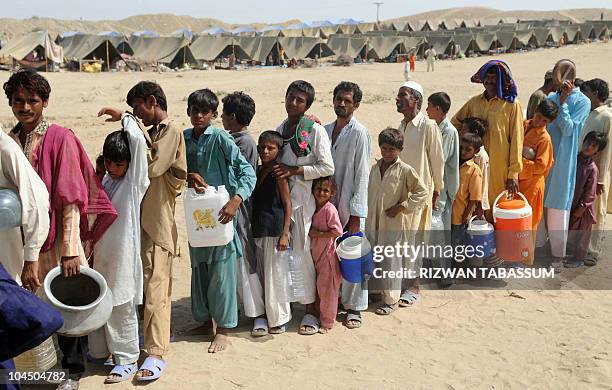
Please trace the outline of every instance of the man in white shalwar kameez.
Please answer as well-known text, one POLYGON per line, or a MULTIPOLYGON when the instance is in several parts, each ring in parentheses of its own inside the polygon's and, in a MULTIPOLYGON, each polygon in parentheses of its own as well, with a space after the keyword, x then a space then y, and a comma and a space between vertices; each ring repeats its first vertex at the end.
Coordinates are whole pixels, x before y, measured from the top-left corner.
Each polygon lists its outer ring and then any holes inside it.
MULTIPOLYGON (((431 222, 432 210, 437 208, 437 201, 440 193, 443 188, 443 178, 445 161, 442 145, 442 138, 441 133, 435 121, 429 119, 420 111, 424 98, 422 86, 414 81, 408 81, 400 86, 396 100, 397 111, 405 116, 398 129, 404 134, 404 148, 400 156, 401 160, 414 168, 429 192, 428 201, 420 216, 415 214, 415 218, 420 218, 420 222, 411 226, 419 226, 416 236, 416 245, 428 245, 431 222)), ((404 307, 411 305, 420 299, 420 291, 418 277, 414 279, 404 279, 400 301, 400 306, 404 307)), ((415 267, 419 269, 423 254, 422 251, 416 260, 419 264, 415 267)))
POLYGON ((0 247, 2 251, 0 255, 0 261, 10 276, 25 287, 33 291, 40 286, 42 282, 38 276, 38 262, 40 250, 47 237, 49 229, 49 196, 45 185, 33 168, 17 143, 0 128, 0 189, 11 189, 17 193, 21 202, 22 210, 22 227, 5 230, 0 230, 0 247), (29 265, 24 268, 24 260, 29 265))
POLYGON ((112 120, 121 118, 123 130, 109 135, 104 144, 103 154, 107 171, 102 183, 118 214, 117 220, 111 226, 95 247, 93 268, 104 276, 113 296, 113 310, 110 318, 106 325, 90 334, 88 339, 90 354, 96 358, 105 358, 112 354, 115 366, 106 381, 112 383, 130 379, 137 371, 137 361, 140 354, 138 332, 137 306, 143 302, 143 273, 141 257, 141 229, 140 218, 141 202, 149 185, 146 139, 135 117, 128 113, 123 113, 115 109, 102 109, 98 115, 110 115, 112 120), (115 164, 128 163, 127 170, 121 171, 115 164), (128 150, 120 154, 121 147, 129 146, 128 150), (127 146, 117 140, 127 140, 127 146), (128 156, 129 160, 121 160, 128 156))
MULTIPOLYGON (((371 140, 367 128, 361 124, 353 114, 358 107, 362 98, 362 92, 358 85, 350 82, 340 82, 333 91, 333 101, 334 109, 337 119, 325 127, 331 143, 331 151, 335 169, 334 176, 336 187, 336 195, 333 203, 337 207, 342 226, 350 234, 354 234, 364 230, 367 213, 367 200, 371 144, 371 140)), ((361 327, 362 320, 360 312, 368 308, 368 291, 366 283, 352 283, 344 280, 342 284, 341 302, 347 313, 345 324, 349 329, 361 327)))
MULTIPOLYGON (((315 91, 311 84, 305 81, 299 80, 290 84, 285 94, 285 107, 289 117, 275 130, 281 134, 287 143, 284 147, 278 159, 279 163, 273 170, 273 174, 277 177, 289 178, 292 204, 292 225, 290 233, 290 243, 294 256, 300 259, 303 268, 305 291, 305 297, 300 303, 309 304, 314 302, 317 294, 316 287, 316 273, 310 251, 310 241, 308 235, 316 206, 312 192, 312 182, 315 178, 330 176, 334 174, 334 168, 329 139, 323 126, 315 122, 304 135, 298 128, 305 113, 310 107, 314 100, 315 91)), ((317 318, 311 313, 306 313, 302 321, 300 331, 304 333, 309 333, 314 329, 318 328, 317 318)), ((288 320, 292 319, 289 311, 288 320)))

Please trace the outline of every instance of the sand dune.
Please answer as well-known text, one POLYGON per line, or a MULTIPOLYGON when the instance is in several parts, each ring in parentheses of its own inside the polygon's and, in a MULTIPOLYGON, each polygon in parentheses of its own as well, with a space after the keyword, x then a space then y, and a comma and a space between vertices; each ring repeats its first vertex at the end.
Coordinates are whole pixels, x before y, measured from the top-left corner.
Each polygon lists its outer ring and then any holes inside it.
MULTIPOLYGON (((171 346, 166 374, 149 389, 274 389, 297 388, 328 389, 610 389, 612 382, 612 341, 611 337, 612 299, 612 274, 609 255, 595 268, 565 271, 558 284, 564 291, 543 289, 517 290, 520 286, 512 285, 492 290, 463 290, 472 286, 460 285, 446 291, 425 291, 424 300, 413 308, 402 309, 388 317, 378 317, 372 311, 364 314, 364 327, 350 332, 339 323, 330 334, 307 337, 295 334, 301 313, 298 309, 288 334, 256 340, 249 337, 250 323, 245 320, 231 337, 231 349, 213 356, 206 352, 210 336, 183 336, 181 332, 194 326, 190 311, 190 270, 182 207, 179 203, 177 210, 182 255, 174 264, 173 323, 178 339, 171 346), (576 284, 600 287, 594 291, 575 290, 576 284)), ((252 125, 253 135, 275 127, 284 117, 283 97, 286 86, 295 79, 308 79, 317 89, 316 101, 311 110, 325 122, 332 121, 331 91, 340 80, 359 82, 364 91, 364 100, 357 115, 374 137, 386 126, 399 124, 401 117, 395 110, 394 97, 403 79, 403 66, 399 64, 376 64, 342 68, 332 67, 292 70, 275 69, 238 71, 193 71, 182 73, 107 73, 99 74, 57 73, 48 75, 53 89, 48 114, 51 119, 74 129, 82 140, 92 159, 100 152, 105 135, 117 128, 94 117, 100 106, 111 105, 127 108, 124 98, 130 86, 142 79, 157 80, 166 91, 171 118, 187 128, 186 95, 196 88, 208 87, 220 94, 243 89, 253 96, 257 104, 257 113, 252 125)), ((579 78, 599 77, 612 81, 612 43, 601 43, 499 56, 508 62, 518 82, 520 102, 525 106, 531 92, 540 85, 545 71, 560 58, 573 58, 577 63, 579 78)), ((453 101, 452 113, 470 96, 480 92, 483 87, 469 82, 470 77, 488 57, 438 62, 436 73, 425 73, 425 63, 417 63, 416 80, 424 85, 426 95, 439 90, 448 91, 453 101)), ((107 371, 102 368, 91 368, 82 382, 82 389, 100 389, 107 371)), ((0 104, 0 122, 6 127, 15 122, 7 104, 0 104)), ((113 389, 132 388, 132 383, 112 385, 113 389)), ((8 73, 0 73, 0 83, 8 79, 8 73)), ((374 146, 373 158, 379 156, 379 148, 374 146)))

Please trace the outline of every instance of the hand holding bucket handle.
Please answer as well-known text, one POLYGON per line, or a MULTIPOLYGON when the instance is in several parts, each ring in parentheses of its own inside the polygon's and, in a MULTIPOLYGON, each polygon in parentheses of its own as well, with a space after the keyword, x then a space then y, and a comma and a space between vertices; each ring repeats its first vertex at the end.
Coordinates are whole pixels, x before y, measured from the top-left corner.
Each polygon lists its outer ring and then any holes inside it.
MULTIPOLYGON (((508 194, 510 193, 506 190, 504 190, 497 196, 492 206, 493 208, 494 209, 497 204, 502 196, 502 195, 507 194, 505 195, 509 198, 508 199, 513 197, 516 194, 520 195, 527 205, 528 204, 529 204, 525 196, 520 192, 516 192, 513 194, 508 194)), ((495 213, 493 213, 494 223, 496 223, 495 213)))

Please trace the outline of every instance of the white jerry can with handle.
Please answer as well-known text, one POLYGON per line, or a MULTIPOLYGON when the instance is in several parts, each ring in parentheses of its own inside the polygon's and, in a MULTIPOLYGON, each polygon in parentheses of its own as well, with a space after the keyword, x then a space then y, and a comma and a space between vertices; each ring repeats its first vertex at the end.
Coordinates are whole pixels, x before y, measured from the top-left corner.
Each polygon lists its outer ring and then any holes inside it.
POLYGON ((189 244, 193 247, 209 247, 226 245, 232 240, 234 233, 234 225, 232 221, 226 224, 221 224, 218 220, 220 211, 229 200, 229 194, 224 186, 213 187, 209 186, 204 193, 198 193, 192 188, 187 189, 184 196, 184 201, 185 217, 189 244))

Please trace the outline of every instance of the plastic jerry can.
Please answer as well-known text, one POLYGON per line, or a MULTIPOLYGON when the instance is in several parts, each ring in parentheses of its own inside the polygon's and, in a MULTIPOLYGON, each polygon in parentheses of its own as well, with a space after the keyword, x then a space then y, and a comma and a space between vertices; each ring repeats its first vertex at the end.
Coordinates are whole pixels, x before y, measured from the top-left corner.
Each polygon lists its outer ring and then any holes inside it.
POLYGON ((184 200, 185 218, 187 226, 187 232, 189 244, 193 247, 205 247, 222 246, 228 243, 233 239, 234 231, 234 226, 233 222, 222 224, 218 221, 219 213, 222 208, 229 200, 229 194, 224 186, 213 187, 209 186, 204 193, 198 193, 192 188, 187 189, 184 196, 184 200))

